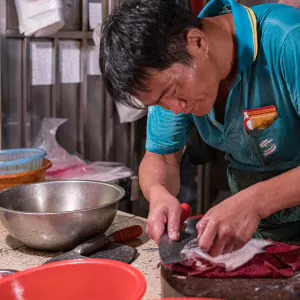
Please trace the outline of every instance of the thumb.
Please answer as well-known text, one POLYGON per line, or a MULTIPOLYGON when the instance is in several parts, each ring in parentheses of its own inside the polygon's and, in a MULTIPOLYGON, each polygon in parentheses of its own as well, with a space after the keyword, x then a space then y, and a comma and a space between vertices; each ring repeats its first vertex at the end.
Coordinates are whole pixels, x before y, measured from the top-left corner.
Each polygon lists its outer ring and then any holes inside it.
POLYGON ((180 222, 181 210, 182 210, 180 205, 179 205, 174 207, 174 206, 170 209, 168 211, 168 234, 170 239, 173 240, 178 240, 180 236, 180 222))

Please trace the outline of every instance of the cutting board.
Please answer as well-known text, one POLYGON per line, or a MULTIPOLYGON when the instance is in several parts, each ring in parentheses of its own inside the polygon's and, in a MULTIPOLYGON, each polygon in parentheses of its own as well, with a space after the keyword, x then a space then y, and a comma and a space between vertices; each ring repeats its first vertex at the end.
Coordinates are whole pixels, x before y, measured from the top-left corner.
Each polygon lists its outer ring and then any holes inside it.
MULTIPOLYGON (((289 279, 283 279, 261 278, 253 279, 245 278, 223 279, 214 279, 189 276, 184 276, 162 266, 161 269, 161 282, 162 298, 180 297, 195 297, 218 298, 229 300, 274 300, 293 300, 300 299, 300 277, 299 280, 299 288, 294 290, 294 296, 289 287, 289 279)), ((187 227, 185 231, 192 234, 197 232, 196 225, 202 216, 197 216, 186 220, 187 227)))
MULTIPOLYGON (((290 293, 282 288, 264 288, 268 286, 272 287, 281 285, 288 286, 289 279, 271 279, 267 278, 249 279, 244 278, 232 279, 214 279, 195 277, 190 276, 184 277, 168 269, 161 267, 161 284, 162 296, 163 298, 178 297, 195 297, 218 298, 229 300, 293 300, 300 299, 300 297, 294 296, 290 293)), ((300 294, 300 283, 299 285, 299 296, 300 294)))

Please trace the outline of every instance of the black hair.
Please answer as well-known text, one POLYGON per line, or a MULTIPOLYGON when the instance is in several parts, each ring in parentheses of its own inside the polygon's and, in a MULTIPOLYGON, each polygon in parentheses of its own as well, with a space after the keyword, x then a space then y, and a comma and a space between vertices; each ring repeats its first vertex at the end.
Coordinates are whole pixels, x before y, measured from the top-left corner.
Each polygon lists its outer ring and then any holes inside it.
POLYGON ((175 63, 189 64, 191 59, 186 46, 186 34, 190 28, 201 28, 201 21, 191 12, 186 10, 177 4, 172 0, 123 0, 112 12, 104 22, 101 29, 100 50, 100 67, 104 84, 108 92, 115 101, 134 107, 138 106, 133 97, 137 96, 137 91, 149 92, 148 82, 150 78, 149 70, 164 70, 170 67, 175 63))

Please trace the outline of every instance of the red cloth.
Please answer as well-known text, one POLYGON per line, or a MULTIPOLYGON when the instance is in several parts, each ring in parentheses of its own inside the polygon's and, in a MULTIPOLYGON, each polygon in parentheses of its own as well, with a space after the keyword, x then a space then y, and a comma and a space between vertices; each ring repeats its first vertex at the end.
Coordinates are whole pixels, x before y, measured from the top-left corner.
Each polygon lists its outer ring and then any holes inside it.
POLYGON ((180 264, 168 265, 164 266, 175 271, 189 275, 196 275, 201 277, 212 278, 252 278, 267 277, 272 278, 289 277, 293 276, 295 271, 300 270, 300 246, 290 245, 282 243, 275 243, 275 244, 266 248, 266 252, 257 255, 244 265, 232 271, 228 271, 226 272, 224 268, 217 266, 211 266, 201 270, 186 267, 180 264))

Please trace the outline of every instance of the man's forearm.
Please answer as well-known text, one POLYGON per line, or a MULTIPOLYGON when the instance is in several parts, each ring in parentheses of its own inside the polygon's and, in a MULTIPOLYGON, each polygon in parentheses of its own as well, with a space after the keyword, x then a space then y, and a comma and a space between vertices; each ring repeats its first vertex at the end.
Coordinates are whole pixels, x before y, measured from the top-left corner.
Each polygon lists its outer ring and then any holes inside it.
POLYGON ((148 201, 151 197, 151 193, 156 189, 164 188, 171 194, 176 197, 179 191, 180 187, 180 179, 179 168, 181 153, 178 152, 170 157, 148 153, 143 159, 139 169, 139 175, 140 185, 145 196, 148 201))
POLYGON ((274 213, 280 210, 298 205, 300 205, 300 166, 294 169, 284 173, 271 179, 257 184, 250 187, 248 191, 251 193, 257 202, 259 207, 260 207, 261 217, 265 218, 274 213))

